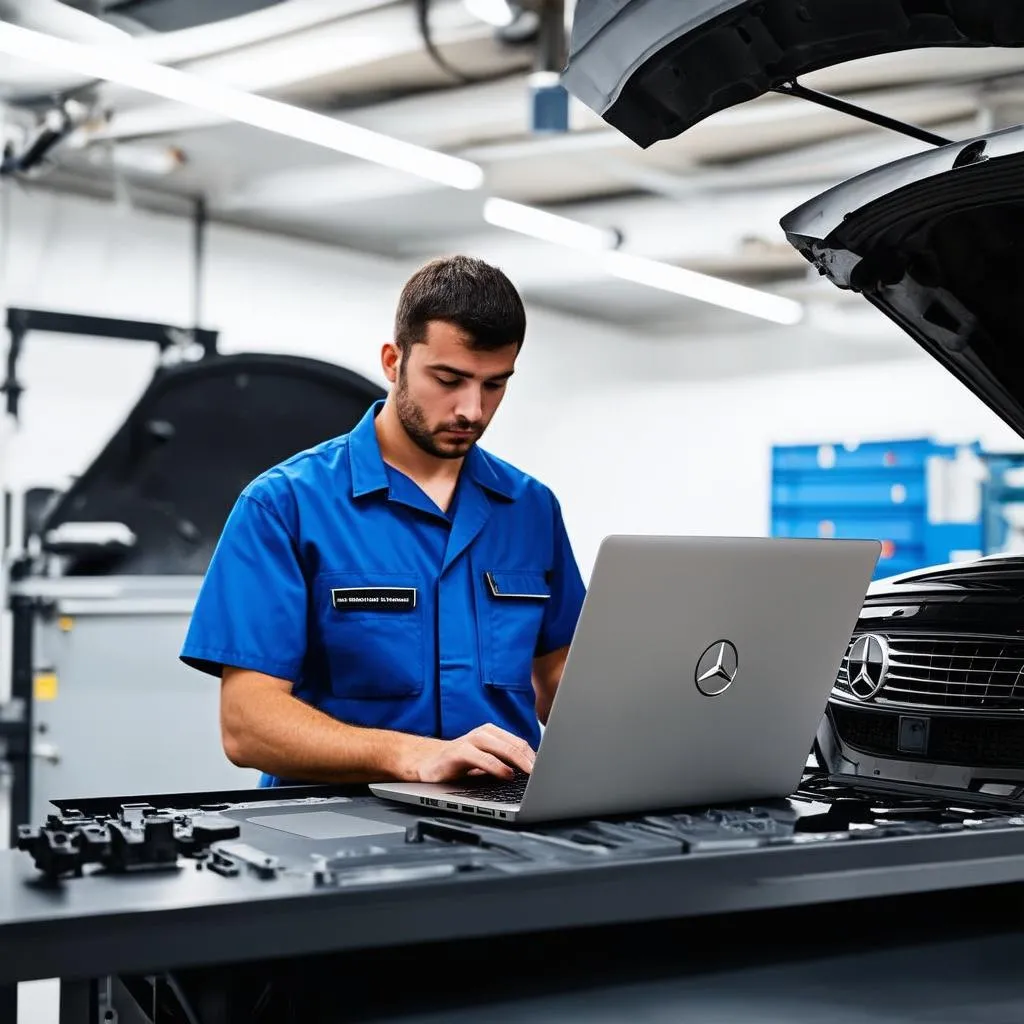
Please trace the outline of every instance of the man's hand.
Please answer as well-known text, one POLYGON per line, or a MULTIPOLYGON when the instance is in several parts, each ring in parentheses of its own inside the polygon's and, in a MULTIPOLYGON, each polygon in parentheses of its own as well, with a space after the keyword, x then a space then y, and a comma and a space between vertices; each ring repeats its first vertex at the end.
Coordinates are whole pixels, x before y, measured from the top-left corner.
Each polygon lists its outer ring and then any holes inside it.
POLYGON ((516 769, 529 774, 532 770, 535 753, 524 740, 492 724, 485 724, 456 739, 448 741, 419 737, 410 774, 420 782, 442 782, 454 780, 469 775, 489 774, 501 778, 513 778, 516 769))

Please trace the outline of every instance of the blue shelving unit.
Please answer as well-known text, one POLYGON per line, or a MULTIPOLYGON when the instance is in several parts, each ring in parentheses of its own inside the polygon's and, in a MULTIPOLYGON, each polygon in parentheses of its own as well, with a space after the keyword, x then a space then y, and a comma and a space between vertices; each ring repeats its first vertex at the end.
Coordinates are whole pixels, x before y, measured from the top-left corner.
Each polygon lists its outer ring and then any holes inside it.
POLYGON ((846 445, 829 443, 792 446, 775 446, 772 451, 771 535, 783 537, 869 538, 881 541, 883 550, 874 575, 878 578, 956 559, 963 554, 983 552, 983 516, 969 522, 943 522, 930 507, 932 499, 928 473, 935 471, 934 460, 955 460, 960 448, 940 445, 926 438, 911 439, 846 445))
POLYGON ((983 541, 986 553, 1006 550, 1010 537, 1010 527, 1006 515, 1007 505, 1024 505, 1024 487, 1016 485, 1007 479, 1007 473, 1024 467, 1024 453, 1009 453, 988 452, 981 454, 988 471, 982 486, 983 530, 983 541))

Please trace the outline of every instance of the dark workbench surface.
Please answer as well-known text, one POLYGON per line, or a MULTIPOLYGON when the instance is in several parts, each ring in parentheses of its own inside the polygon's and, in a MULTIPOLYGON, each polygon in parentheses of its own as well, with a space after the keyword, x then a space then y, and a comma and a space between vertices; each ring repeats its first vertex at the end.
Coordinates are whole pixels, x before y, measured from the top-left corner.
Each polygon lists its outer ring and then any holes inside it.
MULTIPOLYGON (((579 844, 579 827, 489 831, 542 852, 518 859, 473 848, 478 870, 428 876, 359 874, 358 856, 331 884, 316 884, 307 865, 315 848, 332 851, 367 839, 312 841, 247 822, 274 806, 264 792, 256 803, 230 807, 223 812, 243 822, 242 840, 275 854, 283 867, 269 879, 245 871, 227 878, 182 857, 176 868, 125 875, 93 873, 45 885, 27 852, 0 852, 0 984, 46 977, 73 978, 298 956, 594 926, 689 918, 923 893, 974 890, 1024 881, 1024 830, 1020 818, 922 834, 812 832, 783 843, 684 849, 677 841, 635 850, 627 845, 606 854, 562 850, 561 843, 579 844)), ((283 808, 289 812, 325 811, 393 827, 393 834, 372 838, 408 850, 406 831, 422 819, 416 813, 366 797, 325 797, 283 808)), ((192 795, 173 806, 194 807, 212 795, 192 795)), ((438 845, 465 855, 465 842, 438 845)))

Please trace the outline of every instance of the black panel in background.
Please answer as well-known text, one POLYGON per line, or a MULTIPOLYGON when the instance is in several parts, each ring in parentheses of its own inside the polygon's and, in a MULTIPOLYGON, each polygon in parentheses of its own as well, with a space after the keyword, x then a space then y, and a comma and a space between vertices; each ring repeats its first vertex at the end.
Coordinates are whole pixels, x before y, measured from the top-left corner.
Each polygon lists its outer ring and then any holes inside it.
POLYGON ((1018 0, 739 0, 577 0, 565 81, 566 88, 636 144, 646 147, 659 140, 675 137, 711 114, 756 97, 808 73, 864 57, 924 47, 1024 46, 1024 5, 1018 0))
POLYGON ((350 430, 384 391, 366 378, 330 363, 276 354, 235 354, 160 369, 120 429, 47 517, 46 530, 74 522, 113 522, 126 524, 138 538, 131 550, 75 554, 67 568, 67 575, 143 574, 148 575, 203 575, 228 513, 244 486, 260 473, 293 454, 350 430))

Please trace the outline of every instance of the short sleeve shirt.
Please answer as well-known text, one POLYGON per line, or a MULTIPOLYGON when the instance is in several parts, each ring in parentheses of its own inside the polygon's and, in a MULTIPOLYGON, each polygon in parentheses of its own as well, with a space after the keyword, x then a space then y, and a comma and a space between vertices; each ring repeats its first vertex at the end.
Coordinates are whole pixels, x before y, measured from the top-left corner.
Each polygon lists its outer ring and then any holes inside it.
POLYGON ((218 676, 225 665, 251 669, 292 682, 292 694, 346 723, 452 739, 491 721, 537 747, 540 732, 532 683, 532 659, 570 644, 582 606, 584 587, 555 495, 544 485, 476 446, 466 456, 451 507, 444 513, 412 480, 382 461, 373 420, 383 404, 378 401, 351 432, 298 454, 264 473, 243 490, 229 516, 202 583, 181 654, 184 663, 218 676))

